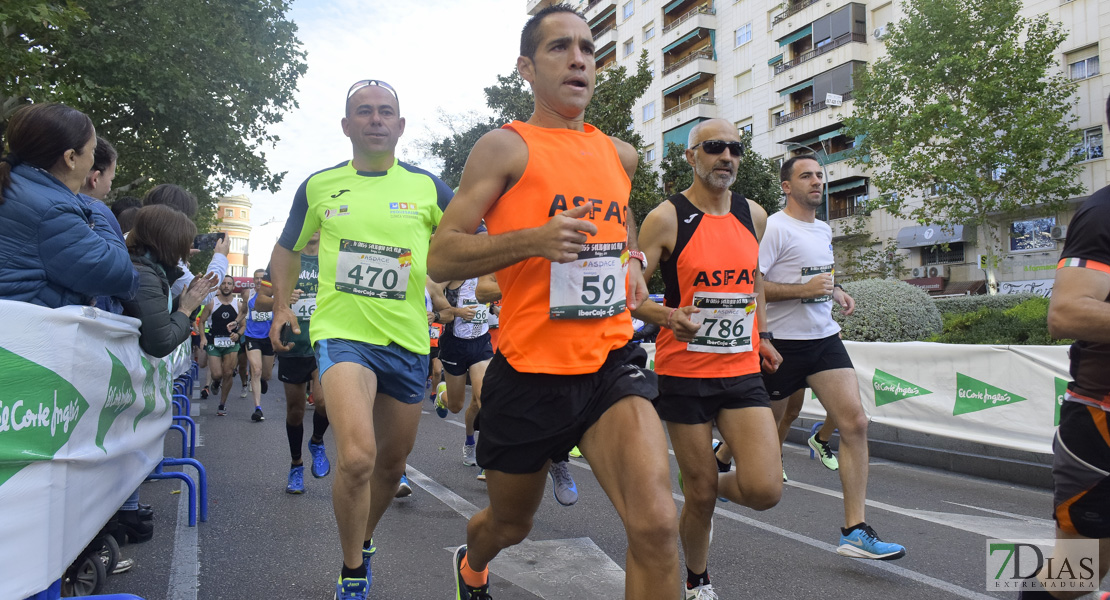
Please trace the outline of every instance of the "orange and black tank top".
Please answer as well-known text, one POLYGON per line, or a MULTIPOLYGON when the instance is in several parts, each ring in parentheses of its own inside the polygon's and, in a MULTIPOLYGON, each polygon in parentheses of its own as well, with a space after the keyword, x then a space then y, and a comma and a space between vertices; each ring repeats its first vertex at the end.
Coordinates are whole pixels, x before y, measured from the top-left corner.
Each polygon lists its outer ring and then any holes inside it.
MULTIPOLYGON (((625 295, 627 277, 625 269, 616 274, 611 268, 578 279, 576 291, 559 286, 552 295, 552 262, 541 257, 532 257, 496 272, 502 295, 499 349, 513 368, 520 372, 568 375, 597 372, 611 351, 628 343, 632 335, 631 317, 627 309, 612 303, 625 295), (580 319, 557 314, 563 305, 578 304, 580 319), (583 302, 570 302, 571 294, 583 302)), ((587 123, 584 131, 542 128, 516 121, 503 126, 521 136, 528 148, 528 161, 519 181, 494 204, 484 218, 490 235, 542 226, 559 212, 587 203, 595 207, 586 218, 595 224, 599 232, 587 240, 587 246, 596 250, 601 262, 612 259, 603 255, 614 250, 627 268, 627 245, 626 210, 631 184, 615 147, 608 136, 587 123)), ((593 268, 593 258, 556 266, 560 273, 571 267, 585 272, 593 268)))
MULTIPOLYGON (((674 247, 668 259, 660 264, 665 285, 664 304, 671 308, 695 305, 695 294, 708 299, 710 305, 718 298, 755 296, 754 284, 758 263, 758 244, 747 200, 740 194, 732 193, 730 213, 725 215, 706 214, 693 205, 682 193, 667 198, 675 206, 678 228, 674 247)), ((748 322, 741 326, 739 318, 728 316, 718 319, 712 317, 704 299, 699 299, 702 312, 699 318, 706 319, 698 335, 700 352, 689 350, 687 344, 676 340, 671 329, 663 328, 657 338, 655 369, 661 375, 695 378, 741 376, 760 372, 758 350, 759 340, 754 313, 754 303, 750 305, 748 322), (741 339, 752 347, 752 351, 730 352, 727 345, 741 339)))

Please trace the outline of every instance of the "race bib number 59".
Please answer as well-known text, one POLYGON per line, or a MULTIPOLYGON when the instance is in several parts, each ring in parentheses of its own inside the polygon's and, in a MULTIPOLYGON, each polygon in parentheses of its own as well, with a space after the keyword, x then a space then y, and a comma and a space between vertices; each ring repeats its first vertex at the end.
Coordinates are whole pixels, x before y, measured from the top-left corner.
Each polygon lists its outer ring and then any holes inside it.
POLYGON ((693 304, 700 311, 690 315, 691 322, 700 325, 699 330, 692 341, 687 344, 687 350, 695 352, 718 353, 738 353, 751 351, 753 347, 751 338, 755 316, 756 298, 753 294, 696 292, 693 298, 693 304))
POLYGON ((413 253, 408 249, 343 239, 340 243, 337 265, 335 289, 339 291, 374 298, 405 300, 413 253))
POLYGON ((626 265, 622 260, 625 242, 587 244, 574 262, 566 263, 552 263, 550 283, 550 319, 576 319, 605 318, 624 312, 626 305, 626 265))

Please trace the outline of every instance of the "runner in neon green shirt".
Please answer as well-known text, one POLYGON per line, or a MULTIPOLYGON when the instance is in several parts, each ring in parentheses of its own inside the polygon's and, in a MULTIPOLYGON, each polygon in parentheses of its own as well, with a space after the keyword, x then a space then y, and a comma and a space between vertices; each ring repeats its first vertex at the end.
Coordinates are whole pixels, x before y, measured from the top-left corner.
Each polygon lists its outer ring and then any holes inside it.
POLYGON ((279 349, 281 328, 287 324, 298 334, 297 317, 289 306, 290 295, 299 278, 299 252, 318 228, 320 232, 318 296, 310 331, 335 436, 337 457, 333 498, 344 562, 335 593, 338 600, 364 600, 371 581, 370 558, 376 550, 371 534, 392 500, 415 440, 426 376, 429 347, 424 291, 428 242, 453 192, 434 175, 395 159, 395 147, 405 127, 395 90, 383 82, 368 79, 351 86, 341 127, 352 143, 353 160, 313 174, 298 188, 285 229, 274 249, 271 261, 275 302, 271 341, 279 349))

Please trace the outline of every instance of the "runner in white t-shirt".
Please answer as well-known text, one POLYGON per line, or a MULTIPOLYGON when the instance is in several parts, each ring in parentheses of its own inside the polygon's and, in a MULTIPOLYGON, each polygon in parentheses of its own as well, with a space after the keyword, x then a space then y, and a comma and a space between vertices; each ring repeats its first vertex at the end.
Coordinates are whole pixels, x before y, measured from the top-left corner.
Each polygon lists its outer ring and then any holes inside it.
MULTIPOLYGON (((827 224, 816 219, 816 210, 823 202, 823 172, 819 163, 811 156, 796 156, 785 162, 781 168, 780 177, 787 202, 784 210, 769 217, 765 234, 760 244, 759 265, 764 277, 767 306, 768 328, 783 359, 782 365, 774 374, 764 374, 765 385, 772 401, 772 408, 780 417, 785 410, 788 396, 810 387, 839 428, 841 439, 839 472, 842 484, 845 510, 845 525, 837 552, 850 557, 891 560, 905 556, 905 549, 901 545, 882 542, 864 519, 868 471, 867 418, 863 410, 854 368, 839 336, 840 328, 831 316, 832 301, 840 304, 847 315, 855 308, 854 300, 835 284, 831 231, 827 224)), ((819 432, 808 442, 825 460, 832 457, 827 438, 822 439, 819 432)))

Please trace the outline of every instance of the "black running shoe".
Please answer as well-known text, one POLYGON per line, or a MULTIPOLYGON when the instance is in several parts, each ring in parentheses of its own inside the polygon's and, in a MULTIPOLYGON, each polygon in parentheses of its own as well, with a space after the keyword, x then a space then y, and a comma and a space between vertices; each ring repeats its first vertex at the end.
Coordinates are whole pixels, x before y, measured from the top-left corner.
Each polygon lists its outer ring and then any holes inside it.
POLYGON ((488 582, 484 585, 480 587, 471 587, 464 582, 461 572, 461 563, 466 554, 467 546, 464 544, 458 548, 454 554, 453 561, 453 566, 456 583, 456 600, 493 600, 489 593, 489 586, 488 582))
POLYGON ((257 422, 263 421, 264 417, 262 411, 260 407, 256 407, 251 417, 252 421, 257 422))
POLYGON ((203 399, 207 399, 209 395, 209 391, 208 386, 204 386, 201 391, 200 394, 200 398, 203 399))

